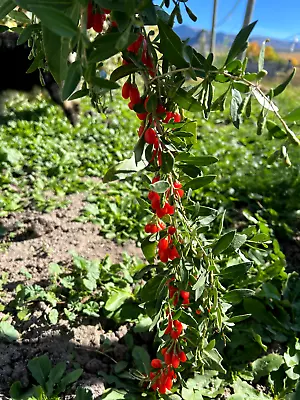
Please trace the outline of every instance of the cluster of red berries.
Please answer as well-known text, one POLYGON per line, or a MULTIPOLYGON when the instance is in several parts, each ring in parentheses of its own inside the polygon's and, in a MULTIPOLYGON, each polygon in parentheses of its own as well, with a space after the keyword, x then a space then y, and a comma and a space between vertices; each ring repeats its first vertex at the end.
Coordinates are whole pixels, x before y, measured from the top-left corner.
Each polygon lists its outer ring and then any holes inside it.
MULTIPOLYGON (((138 55, 141 51, 141 61, 147 68, 148 72, 150 76, 154 77, 156 73, 155 70, 152 57, 149 51, 147 41, 145 37, 145 36, 140 33, 137 40, 127 47, 127 52, 135 54, 133 55, 138 55)), ((123 61, 123 65, 131 64, 130 63, 130 62, 124 59, 123 61)))
POLYGON ((103 26, 108 14, 112 11, 104 8, 102 8, 99 10, 96 8, 92 2, 89 2, 88 6, 87 15, 87 29, 93 28, 97 33, 101 33, 103 30, 103 26))
POLYGON ((179 364, 188 361, 185 352, 181 348, 178 340, 183 330, 183 326, 181 322, 177 320, 173 321, 171 317, 169 317, 168 325, 165 331, 165 334, 169 334, 171 337, 173 339, 169 348, 166 347, 161 349, 161 353, 164 359, 164 366, 160 359, 153 359, 151 362, 151 366, 159 371, 152 372, 150 373, 151 385, 152 390, 158 390, 161 394, 165 394, 167 390, 171 390, 173 384, 173 380, 177 380, 177 376, 175 370, 181 365, 179 364))
POLYGON ((186 306, 190 303, 189 299, 190 295, 190 292, 182 290, 180 290, 176 287, 170 284, 169 285, 169 298, 173 300, 173 303, 175 307, 178 303, 180 297, 182 299, 182 303, 185 307, 186 306))

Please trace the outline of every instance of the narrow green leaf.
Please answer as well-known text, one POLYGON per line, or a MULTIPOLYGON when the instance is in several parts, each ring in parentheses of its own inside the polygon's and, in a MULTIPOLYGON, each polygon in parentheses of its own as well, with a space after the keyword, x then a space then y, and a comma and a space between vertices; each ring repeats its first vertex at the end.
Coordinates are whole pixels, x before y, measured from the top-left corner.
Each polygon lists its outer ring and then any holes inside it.
POLYGON ((39 357, 31 359, 28 363, 28 368, 30 371, 33 377, 41 386, 45 385, 49 375, 51 368, 51 363, 49 359, 46 355, 44 355, 39 357))
POLYGON ((183 44, 180 38, 173 30, 170 26, 159 19, 158 24, 160 36, 160 47, 161 51, 168 60, 174 65, 180 68, 188 67, 190 65, 186 61, 183 56, 183 44))
POLYGON ((161 180, 159 181, 154 183, 150 185, 150 190, 159 193, 165 193, 168 188, 169 190, 170 185, 168 181, 161 180))
POLYGON ((67 76, 63 86, 62 93, 62 100, 65 100, 69 98, 76 88, 80 80, 81 76, 81 64, 80 59, 69 65, 67 76))
POLYGON ((225 64, 226 65, 234 59, 247 48, 247 41, 251 33, 257 22, 257 20, 249 25, 241 29, 234 40, 234 41, 229 51, 228 55, 226 59, 225 64))
POLYGON ((186 92, 184 89, 181 88, 177 90, 175 95, 173 99, 175 103, 177 103, 180 108, 194 112, 198 112, 203 110, 203 108, 200 102, 186 92))
POLYGON ((101 89, 109 89, 111 90, 119 88, 119 84, 113 81, 98 77, 93 77, 91 82, 94 87, 101 89))
POLYGON ((274 89, 273 90, 273 97, 277 96, 283 92, 286 88, 293 78, 296 72, 296 67, 295 69, 294 67, 292 72, 284 82, 279 85, 274 89))
POLYGON ((264 65, 265 51, 266 42, 269 42, 269 40, 264 40, 266 41, 263 41, 260 51, 258 62, 258 72, 263 70, 264 69, 264 65))
POLYGON ((20 45, 26 43, 31 36, 34 31, 40 30, 40 24, 31 24, 33 25, 28 25, 27 27, 23 29, 18 39, 17 44, 20 45))
POLYGON ((56 34, 44 26, 42 28, 43 40, 45 55, 49 69, 58 84, 65 80, 67 74, 68 66, 67 62, 68 56, 70 52, 70 40, 62 37, 56 34))
POLYGON ((4 17, 5 17, 16 7, 16 3, 12 0, 1 0, 0 5, 0 20, 4 19, 4 17))
POLYGON ((58 9, 50 6, 44 5, 35 5, 30 5, 30 10, 40 19, 43 25, 53 32, 60 36, 70 38, 74 37, 77 33, 77 27, 71 18, 58 9))
POLYGON ((185 184, 183 189, 186 190, 190 188, 194 190, 196 190, 212 182, 216 177, 216 175, 208 175, 200 177, 191 180, 185 184))
POLYGON ((217 241, 212 250, 214 255, 218 255, 220 254, 228 248, 234 239, 236 232, 235 230, 228 232, 225 234, 217 241))
POLYGON ((121 307, 121 305, 123 305, 127 299, 131 297, 131 293, 127 291, 123 290, 118 290, 118 292, 111 294, 106 303, 104 307, 107 311, 111 311, 111 312, 115 311, 121 307))
POLYGON ((217 158, 213 156, 190 156, 186 154, 182 154, 182 153, 176 157, 176 161, 181 161, 187 164, 190 164, 196 166, 207 166, 215 163, 219 161, 218 158, 217 158))
POLYGON ((114 70, 111 75, 110 78, 111 81, 116 81, 122 78, 138 71, 139 69, 138 67, 133 64, 129 64, 127 65, 123 65, 114 70))
POLYGON ((295 122, 300 121, 300 107, 297 108, 293 110, 288 114, 285 116, 284 120, 288 122, 295 122))
POLYGON ((149 237, 146 237, 143 241, 141 246, 143 253, 145 257, 148 262, 153 262, 156 252, 156 242, 152 241, 149 240, 149 237))

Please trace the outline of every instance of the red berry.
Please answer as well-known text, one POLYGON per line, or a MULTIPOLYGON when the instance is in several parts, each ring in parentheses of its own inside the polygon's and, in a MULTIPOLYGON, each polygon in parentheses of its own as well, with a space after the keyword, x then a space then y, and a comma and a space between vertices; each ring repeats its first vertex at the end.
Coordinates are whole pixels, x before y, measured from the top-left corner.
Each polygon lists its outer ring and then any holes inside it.
POLYGON ((152 184, 157 182, 161 179, 160 178, 159 176, 155 176, 152 180, 152 184))
POLYGON ((130 91, 132 86, 128 81, 126 82, 125 82, 122 88, 122 96, 124 99, 128 99, 130 95, 130 91))
POLYGON ((175 113, 173 114, 174 122, 177 123, 181 121, 181 117, 179 113, 175 113))
POLYGON ((177 229, 173 226, 170 226, 168 229, 168 233, 171 235, 175 234, 176 230, 177 229))
POLYGON ((171 299, 178 290, 177 288, 171 285, 169 285, 169 298, 171 299))
POLYGON ((180 254, 178 252, 176 247, 175 246, 171 246, 169 249, 169 257, 172 261, 173 260, 177 258, 180 258, 180 254))
POLYGON ((164 238, 163 238, 159 240, 158 246, 159 250, 166 250, 168 248, 169 244, 169 243, 168 239, 164 238))
POLYGON ((171 390, 172 388, 173 382, 171 377, 167 377, 166 382, 165 380, 165 385, 168 390, 171 390))
POLYGON ((200 315, 201 314, 201 310, 198 309, 195 311, 197 315, 200 315))
POLYGON ((186 291, 182 290, 181 289, 180 294, 183 299, 189 299, 190 293, 186 291))
POLYGON ((144 138, 146 143, 150 144, 154 144, 157 140, 157 136, 156 132, 153 128, 149 128, 145 131, 144 138))
POLYGON ((118 26, 116 21, 112 21, 111 26, 117 28, 118 26))
POLYGON ((156 208, 156 213, 159 218, 163 218, 167 213, 164 207, 162 208, 160 208, 160 204, 158 208, 156 208))
POLYGON ((100 9, 102 10, 104 14, 110 14, 111 12, 111 10, 104 8, 100 9))
POLYGON ((128 107, 131 109, 129 110, 133 110, 134 104, 134 103, 130 101, 128 104, 128 107))
POLYGON ((174 369, 178 368, 180 364, 180 360, 176 354, 173 354, 172 359, 172 365, 174 369))
POLYGON ((145 228, 144 228, 146 233, 151 233, 152 228, 152 224, 146 224, 145 228))
POLYGON ((130 99, 132 103, 136 104, 140 103, 140 94, 138 88, 135 86, 131 85, 130 91, 129 94, 130 99))
POLYGON ((167 351, 167 348, 162 348, 161 350, 161 354, 164 356, 167 351))
POLYGON ((166 113, 166 111, 165 107, 161 104, 159 104, 156 109, 156 113, 159 114, 166 113))
POLYGON ((174 188, 177 189, 181 188, 182 186, 182 184, 180 182, 176 181, 173 183, 174 188))
POLYGON ((158 389, 161 394, 165 394, 166 393, 166 389, 167 389, 165 384, 161 384, 158 389))
POLYGON ((160 369, 162 366, 161 360, 157 359, 153 359, 151 362, 151 366, 156 369, 160 369))
MULTIPOLYGON (((169 334, 172 330, 172 320, 169 318, 168 324, 166 329, 164 333, 165 334, 169 334)), ((162 350, 162 353, 164 356, 167 349, 164 349, 164 353, 162 350)))
POLYGON ((173 354, 171 350, 170 352, 166 352, 164 355, 164 359, 166 364, 168 365, 172 364, 172 354, 173 354))
POLYGON ((177 331, 175 331, 173 330, 170 335, 171 335, 172 339, 178 339, 181 333, 180 333, 177 331))
POLYGON ((93 28, 97 33, 101 33, 103 29, 103 25, 104 21, 103 16, 105 17, 105 15, 103 14, 98 13, 94 15, 93 20, 93 28))
POLYGON ((159 254, 158 252, 159 257, 162 262, 167 263, 169 258, 168 254, 168 250, 159 250, 159 254))
POLYGON ((178 356, 181 362, 183 362, 183 363, 187 361, 187 359, 186 355, 184 351, 180 351, 178 354, 178 356))
POLYGON ((148 113, 146 112, 144 113, 138 113, 136 114, 137 116, 140 120, 146 120, 148 113))
POLYGON ((166 116, 164 120, 163 121, 164 123, 168 123, 169 122, 172 117, 173 119, 173 113, 171 112, 166 112, 166 116))
POLYGON ((181 331, 179 332, 181 333, 183 329, 183 325, 182 324, 179 320, 175 320, 174 323, 175 328, 176 326, 177 331, 181 331))
POLYGON ((176 193, 180 198, 182 198, 184 194, 184 190, 182 189, 178 189, 177 188, 176 193))
POLYGON ((175 211, 175 210, 174 206, 170 205, 167 201, 164 206, 164 207, 166 214, 173 215, 175 211))

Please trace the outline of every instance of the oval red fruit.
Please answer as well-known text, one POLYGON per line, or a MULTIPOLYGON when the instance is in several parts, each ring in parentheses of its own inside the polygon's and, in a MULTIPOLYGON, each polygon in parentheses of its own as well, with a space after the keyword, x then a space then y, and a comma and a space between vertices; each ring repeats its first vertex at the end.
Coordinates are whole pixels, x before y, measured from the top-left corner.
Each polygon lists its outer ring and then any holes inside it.
POLYGON ((153 359, 151 362, 151 366, 156 369, 160 369, 162 366, 161 360, 157 359, 153 359))
POLYGON ((168 233, 171 235, 175 234, 176 230, 177 229, 173 226, 170 226, 168 229, 168 233))
POLYGON ((183 363, 187 361, 187 359, 186 355, 184 351, 180 351, 178 354, 178 356, 181 362, 183 362, 183 363))
POLYGON ((132 86, 128 81, 126 82, 125 82, 122 88, 122 96, 124 99, 128 99, 130 95, 130 91, 132 86))
POLYGON ((175 354, 173 354, 172 359, 172 365, 174 369, 177 369, 178 368, 180 364, 180 360, 178 356, 175 354))

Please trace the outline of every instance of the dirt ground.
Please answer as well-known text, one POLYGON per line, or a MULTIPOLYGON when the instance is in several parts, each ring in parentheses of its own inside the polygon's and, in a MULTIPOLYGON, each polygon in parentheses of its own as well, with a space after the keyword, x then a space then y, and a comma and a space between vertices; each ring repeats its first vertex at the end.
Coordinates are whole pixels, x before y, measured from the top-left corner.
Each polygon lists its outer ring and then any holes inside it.
MULTIPOLYGON (((29 283, 46 282, 48 277, 48 265, 52 262, 67 264, 72 260, 70 249, 87 259, 102 259, 108 254, 114 262, 122 261, 122 252, 126 252, 131 256, 142 256, 141 250, 132 242, 121 246, 100 236, 98 227, 91 223, 81 223, 73 221, 83 207, 83 195, 74 195, 69 197, 70 203, 67 209, 57 210, 47 214, 29 210, 19 213, 14 213, 1 220, 2 229, 6 229, 11 235, 11 243, 2 243, 0 255, 0 274, 6 271, 9 275, 7 288, 8 298, 13 296, 13 292, 17 284, 25 280, 29 283), (28 280, 21 271, 25 269, 32 275, 32 279, 28 280)), ((38 309, 23 327, 23 333, 19 341, 9 344, 0 342, 0 399, 2 394, 7 395, 11 383, 20 379, 22 385, 27 386, 30 378, 26 366, 30 359, 41 354, 47 354, 54 364, 60 361, 66 361, 70 370, 79 367, 83 368, 84 372, 80 381, 80 385, 91 389, 96 399, 104 391, 104 380, 97 375, 100 371, 109 373, 114 363, 122 359, 127 350, 122 341, 128 330, 128 326, 117 327, 115 331, 109 331, 103 324, 93 321, 84 325, 70 327, 67 321, 59 321, 57 326, 44 325, 40 322, 38 309), (105 355, 101 350, 101 344, 105 339, 109 339, 111 343, 111 349, 105 355)))

